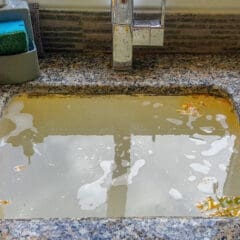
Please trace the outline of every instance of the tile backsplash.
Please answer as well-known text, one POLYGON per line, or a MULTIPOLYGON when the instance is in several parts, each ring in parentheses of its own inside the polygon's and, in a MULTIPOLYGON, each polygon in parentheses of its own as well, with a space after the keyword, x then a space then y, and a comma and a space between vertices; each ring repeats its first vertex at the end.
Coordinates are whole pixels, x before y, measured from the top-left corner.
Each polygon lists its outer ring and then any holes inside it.
MULTIPOLYGON (((166 18, 165 41, 165 46, 161 48, 154 48, 154 51, 169 53, 223 53, 240 52, 240 15, 234 14, 230 15, 218 14, 220 15, 202 14, 167 14, 166 18)), ((56 10, 40 10, 40 25, 43 47, 46 52, 61 51, 70 51, 74 52, 81 51, 111 51, 112 43, 111 17, 110 12, 87 12, 56 10)), ((136 16, 139 19, 151 18, 155 19, 160 16, 152 13, 137 13, 136 16)))

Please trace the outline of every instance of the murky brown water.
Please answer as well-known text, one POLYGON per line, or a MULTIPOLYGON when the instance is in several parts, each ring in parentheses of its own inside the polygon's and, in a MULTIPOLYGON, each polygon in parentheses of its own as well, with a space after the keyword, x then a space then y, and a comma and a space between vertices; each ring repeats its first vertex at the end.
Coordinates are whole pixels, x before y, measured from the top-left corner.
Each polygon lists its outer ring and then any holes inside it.
POLYGON ((197 216, 201 215, 194 205, 208 196, 240 195, 240 156, 238 152, 240 147, 240 134, 239 123, 230 103, 224 99, 201 95, 197 96, 127 96, 123 95, 111 96, 69 96, 53 95, 36 97, 23 95, 12 99, 4 113, 4 117, 0 121, 0 218, 94 217, 149 216, 197 216))

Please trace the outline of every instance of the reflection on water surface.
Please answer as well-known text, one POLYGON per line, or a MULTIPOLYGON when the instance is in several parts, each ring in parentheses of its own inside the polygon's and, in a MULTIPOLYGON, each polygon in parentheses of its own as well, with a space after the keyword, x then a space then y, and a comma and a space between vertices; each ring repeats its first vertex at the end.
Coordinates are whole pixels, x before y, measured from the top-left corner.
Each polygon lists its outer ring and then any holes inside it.
POLYGON ((123 95, 107 96, 64 96, 60 95, 36 96, 21 95, 12 99, 6 109, 3 117, 0 121, 0 218, 94 217, 149 216, 198 216, 202 214, 194 206, 209 195, 213 197, 226 195, 233 196, 240 195, 239 184, 240 168, 239 145, 240 133, 237 118, 233 112, 231 104, 225 99, 201 95, 195 96, 127 96, 123 95))

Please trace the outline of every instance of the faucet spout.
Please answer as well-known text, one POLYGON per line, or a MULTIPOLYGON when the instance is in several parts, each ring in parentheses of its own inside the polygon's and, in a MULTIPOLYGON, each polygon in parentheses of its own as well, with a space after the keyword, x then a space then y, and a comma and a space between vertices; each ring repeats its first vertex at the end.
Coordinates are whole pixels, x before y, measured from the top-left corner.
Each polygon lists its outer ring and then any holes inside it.
POLYGON ((165 3, 166 0, 162 0, 162 17, 158 20, 135 21, 133 17, 134 0, 112 0, 112 16, 113 38, 113 68, 117 70, 129 70, 132 68, 133 48, 135 46, 163 46, 164 39, 165 3))

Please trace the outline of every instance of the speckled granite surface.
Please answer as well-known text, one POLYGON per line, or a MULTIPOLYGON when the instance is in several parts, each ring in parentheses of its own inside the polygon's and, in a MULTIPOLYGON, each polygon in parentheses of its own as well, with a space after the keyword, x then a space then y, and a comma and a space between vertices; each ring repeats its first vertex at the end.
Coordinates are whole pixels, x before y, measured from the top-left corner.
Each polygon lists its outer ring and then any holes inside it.
MULTIPOLYGON (((110 63, 112 55, 98 54, 72 56, 67 55, 49 55, 41 61, 41 76, 35 81, 16 86, 0 86, 0 114, 11 95, 26 92, 35 94, 44 93, 64 93, 68 94, 77 93, 93 93, 97 94, 120 93, 183 94, 198 93, 207 93, 230 97, 240 117, 240 55, 221 55, 216 56, 204 55, 153 55, 135 56, 135 63, 134 70, 130 73, 116 73, 112 71, 110 63)), ((166 240, 181 239, 191 240, 225 239, 240 239, 240 219, 178 218, 160 218, 108 219, 84 219, 80 220, 62 219, 36 220, 12 220, 0 221, 0 239, 123 239, 162 239, 166 240)))
POLYGON ((193 219, 177 218, 162 218, 140 219, 135 218, 133 219, 94 219, 72 220, 68 219, 62 220, 51 220, 11 221, 6 221, 1 223, 2 239, 23 239, 39 239, 43 240, 47 239, 51 239, 55 240, 60 239, 69 240, 73 239, 80 240, 85 240, 92 239, 96 240, 127 239, 131 240, 146 239, 173 240, 223 240, 240 239, 240 219, 211 219, 213 220, 197 218, 193 219))

